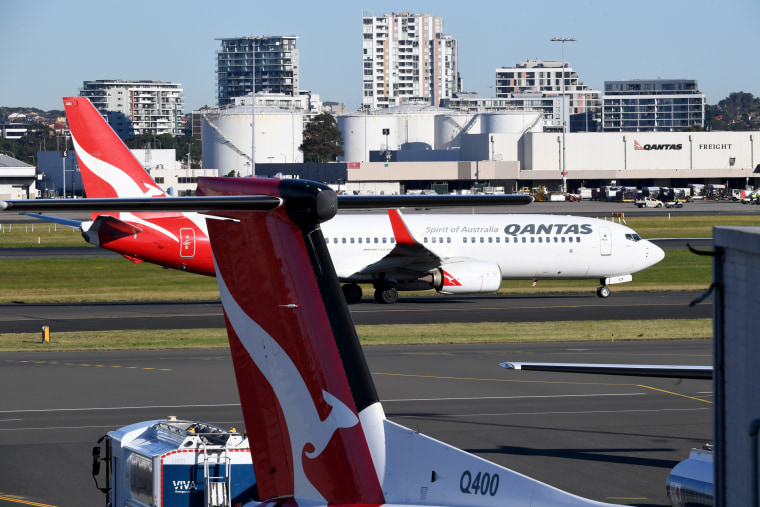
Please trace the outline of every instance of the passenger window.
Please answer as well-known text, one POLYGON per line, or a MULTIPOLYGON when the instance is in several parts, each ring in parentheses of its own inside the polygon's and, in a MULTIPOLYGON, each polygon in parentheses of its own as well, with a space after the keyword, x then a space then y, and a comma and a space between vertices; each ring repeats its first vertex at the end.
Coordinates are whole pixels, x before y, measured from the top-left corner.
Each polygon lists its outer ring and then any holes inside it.
POLYGON ((447 243, 451 243, 451 237, 447 237, 447 243))
POLYGON ((526 237, 522 237, 522 242, 524 243, 528 242, 527 241, 526 237))
POLYGON ((581 237, 576 237, 576 243, 579 243, 581 241, 581 237))
POLYGON ((351 237, 350 239, 350 243, 353 244, 354 244, 355 240, 355 238, 351 237))
POLYGON ((535 237, 531 237, 531 243, 534 243, 535 241, 535 237))
POLYGON ((484 237, 480 237, 480 242, 483 243, 485 242, 485 238, 484 237))
POLYGON ((564 243, 566 241, 564 236, 563 238, 562 236, 561 241, 562 242, 564 243))
POLYGON ((346 242, 346 238, 344 238, 346 237, 342 238, 342 243, 345 244, 346 242))
POLYGON ((542 237, 539 237, 538 239, 539 243, 540 243, 544 242, 542 241, 542 237))
POLYGON ((379 241, 377 237, 374 238, 374 242, 376 245, 379 241))
POLYGON ((465 237, 463 237, 463 243, 467 243, 467 238, 465 237))
POLYGON ((382 239, 382 243, 386 243, 387 239, 388 238, 383 237, 382 239))
POLYGON ((426 237, 424 237, 423 240, 424 243, 428 243, 428 238, 426 237))
POLYGON ((362 243, 362 239, 360 236, 358 239, 358 243, 362 244, 360 243, 362 243))
POLYGON ((488 240, 489 243, 492 243, 493 242, 493 238, 491 237, 489 237, 488 240))
POLYGON ((510 240, 509 237, 505 237, 505 243, 509 243, 510 240))
POLYGON ((395 237, 391 237, 393 238, 390 238, 390 243, 393 244, 395 243, 395 237))

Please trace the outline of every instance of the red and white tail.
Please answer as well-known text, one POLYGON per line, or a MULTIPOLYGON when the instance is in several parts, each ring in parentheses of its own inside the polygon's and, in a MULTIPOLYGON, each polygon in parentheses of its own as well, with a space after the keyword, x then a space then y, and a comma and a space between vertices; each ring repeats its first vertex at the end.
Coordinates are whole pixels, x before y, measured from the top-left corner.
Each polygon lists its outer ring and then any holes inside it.
POLYGON ((227 219, 207 221, 239 391, 261 501, 281 504, 292 500, 299 504, 379 504, 456 506, 553 505, 607 505, 583 499, 539 482, 386 420, 318 223, 334 216, 338 201, 331 189, 313 182, 290 180, 199 178, 198 194, 207 196, 269 194, 283 199, 283 205, 271 211, 216 211, 211 214, 227 219))
POLYGON ((142 197, 166 196, 156 184, 147 172, 88 99, 84 97, 64 97, 63 102, 78 161, 87 198, 142 197))

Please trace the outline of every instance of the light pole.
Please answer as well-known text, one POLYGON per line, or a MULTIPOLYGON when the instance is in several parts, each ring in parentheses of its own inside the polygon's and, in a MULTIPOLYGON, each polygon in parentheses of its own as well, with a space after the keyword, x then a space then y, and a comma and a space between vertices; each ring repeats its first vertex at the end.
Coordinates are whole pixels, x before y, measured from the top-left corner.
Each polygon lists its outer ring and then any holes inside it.
POLYGON ((565 68, 564 45, 565 42, 572 42, 577 41, 573 38, 560 37, 551 39, 552 42, 562 42, 562 73, 561 77, 562 83, 562 90, 561 94, 562 98, 562 107, 561 111, 562 121, 562 171, 563 193, 567 193, 567 180, 566 157, 566 148, 565 139, 567 127, 566 114, 566 107, 565 100, 566 102, 565 89, 565 68))

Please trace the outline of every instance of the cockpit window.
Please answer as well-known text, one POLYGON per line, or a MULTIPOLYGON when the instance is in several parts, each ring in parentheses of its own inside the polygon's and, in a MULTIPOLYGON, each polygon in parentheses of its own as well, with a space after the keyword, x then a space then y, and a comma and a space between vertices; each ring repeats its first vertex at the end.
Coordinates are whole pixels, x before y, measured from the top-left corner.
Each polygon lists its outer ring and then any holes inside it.
POLYGON ((625 235, 626 239, 635 242, 637 242, 643 239, 636 233, 630 233, 625 235))

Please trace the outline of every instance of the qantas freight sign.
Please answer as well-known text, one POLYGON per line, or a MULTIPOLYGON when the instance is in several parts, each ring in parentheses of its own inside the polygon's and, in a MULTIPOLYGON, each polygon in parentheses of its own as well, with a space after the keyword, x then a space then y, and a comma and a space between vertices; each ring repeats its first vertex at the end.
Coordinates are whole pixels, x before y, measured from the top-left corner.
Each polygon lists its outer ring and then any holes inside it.
POLYGON ((683 145, 681 144, 647 144, 641 145, 638 141, 634 140, 634 150, 655 151, 674 151, 681 150, 683 145))

